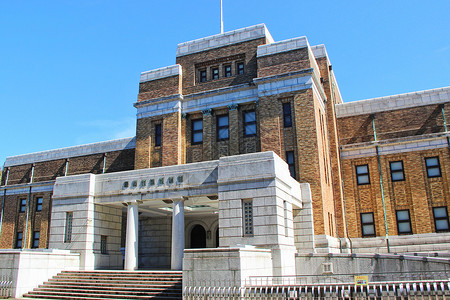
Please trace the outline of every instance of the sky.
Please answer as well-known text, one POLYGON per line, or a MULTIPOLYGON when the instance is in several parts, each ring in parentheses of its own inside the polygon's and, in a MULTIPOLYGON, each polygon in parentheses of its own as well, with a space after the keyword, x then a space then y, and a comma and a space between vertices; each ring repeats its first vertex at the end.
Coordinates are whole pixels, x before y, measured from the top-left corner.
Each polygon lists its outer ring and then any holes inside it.
MULTIPOLYGON (((168 1, 146 0, 57 0, 30 0, 16 1, 0 0, 0 109, 1 113, 0 166, 10 156, 91 143, 135 135, 136 110, 133 106, 137 99, 140 72, 175 64, 176 44, 220 33, 220 0, 174 0, 168 1)), ((413 0, 342 1, 266 0, 223 0, 225 32, 265 22, 275 42, 305 35, 311 45, 325 44, 344 102, 450 86, 450 0, 419 1, 413 0)))

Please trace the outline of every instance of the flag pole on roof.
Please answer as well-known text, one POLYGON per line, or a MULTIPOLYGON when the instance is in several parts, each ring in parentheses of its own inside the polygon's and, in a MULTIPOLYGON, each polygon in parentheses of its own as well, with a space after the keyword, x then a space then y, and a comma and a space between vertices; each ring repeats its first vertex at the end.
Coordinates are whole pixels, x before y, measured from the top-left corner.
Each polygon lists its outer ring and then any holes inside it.
POLYGON ((223 18, 223 0, 220 0, 220 31, 221 29, 220 33, 222 34, 224 33, 223 18))

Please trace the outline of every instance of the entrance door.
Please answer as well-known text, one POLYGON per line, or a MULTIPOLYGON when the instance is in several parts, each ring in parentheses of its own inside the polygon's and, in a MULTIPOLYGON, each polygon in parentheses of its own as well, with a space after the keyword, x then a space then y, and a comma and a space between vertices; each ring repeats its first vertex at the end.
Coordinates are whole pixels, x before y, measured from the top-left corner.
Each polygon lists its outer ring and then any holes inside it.
POLYGON ((191 248, 206 248, 206 232, 203 226, 199 225, 197 225, 193 227, 193 228, 190 235, 191 244, 191 248))

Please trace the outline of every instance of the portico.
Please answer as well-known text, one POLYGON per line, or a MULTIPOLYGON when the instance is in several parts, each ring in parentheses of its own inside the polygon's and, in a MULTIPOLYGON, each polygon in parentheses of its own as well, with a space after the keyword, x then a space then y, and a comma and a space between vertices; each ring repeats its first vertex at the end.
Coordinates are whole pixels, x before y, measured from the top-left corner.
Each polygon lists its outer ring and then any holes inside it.
POLYGON ((290 176, 287 164, 272 152, 225 157, 212 161, 99 175, 87 174, 58 178, 55 185, 52 220, 62 220, 53 223, 49 247, 67 249, 68 243, 64 243, 67 230, 64 218, 67 213, 73 213, 73 235, 70 250, 81 253, 83 269, 122 268, 132 271, 141 268, 168 268, 175 270, 183 270, 183 255, 185 248, 202 247, 234 247, 238 245, 251 245, 268 249, 275 249, 275 253, 281 253, 279 249, 295 249, 294 234, 304 234, 306 229, 294 230, 293 219, 302 207, 300 185, 290 176), (125 236, 125 254, 123 266, 120 239, 125 236), (87 222, 85 216, 92 216, 92 220, 87 222))

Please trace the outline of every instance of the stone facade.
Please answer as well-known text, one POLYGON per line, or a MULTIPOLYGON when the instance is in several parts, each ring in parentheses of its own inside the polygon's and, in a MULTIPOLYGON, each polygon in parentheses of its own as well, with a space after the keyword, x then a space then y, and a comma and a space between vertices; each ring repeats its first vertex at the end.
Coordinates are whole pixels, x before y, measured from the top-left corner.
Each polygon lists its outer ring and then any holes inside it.
POLYGON ((450 143, 445 118, 449 116, 450 87, 360 101, 343 103, 331 63, 324 45, 310 46, 306 36, 275 42, 265 26, 261 24, 184 43, 178 45, 175 65, 141 73, 138 98, 134 105, 137 110, 137 137, 9 157, 2 170, 0 197, 1 205, 0 248, 50 248, 67 249, 80 254, 80 269, 123 268, 122 251, 128 259, 132 250, 139 254, 134 268, 169 268, 185 251, 186 280, 191 281, 197 276, 216 276, 215 273, 201 273, 214 266, 223 267, 223 256, 239 265, 241 269, 223 270, 239 284, 247 277, 263 271, 267 276, 293 275, 299 267, 294 253, 405 252, 423 253, 449 251, 448 230, 449 189, 448 184, 450 143), (126 241, 134 229, 137 233, 131 247, 126 241), (271 266, 251 267, 254 263, 270 261, 271 266), (202 266, 197 264, 208 259, 216 260, 202 266), (174 236, 184 245, 174 246, 174 236), (194 248, 220 248, 199 251, 194 248))

